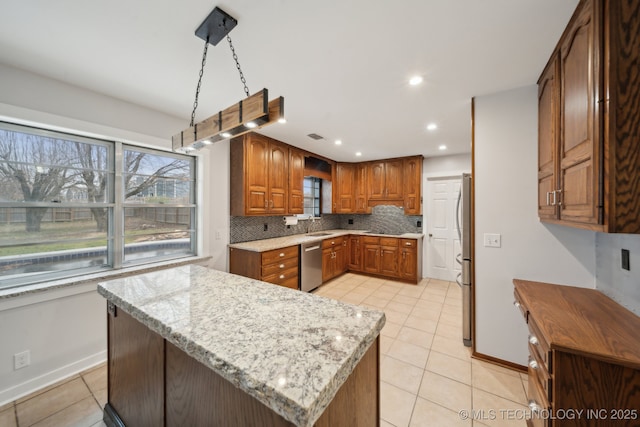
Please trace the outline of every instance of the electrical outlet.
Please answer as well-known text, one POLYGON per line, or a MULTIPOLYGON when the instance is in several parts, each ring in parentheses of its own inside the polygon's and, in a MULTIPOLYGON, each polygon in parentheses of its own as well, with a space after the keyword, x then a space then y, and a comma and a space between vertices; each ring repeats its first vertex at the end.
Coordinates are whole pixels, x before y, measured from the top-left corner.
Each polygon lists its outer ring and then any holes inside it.
POLYGON ((220 240, 221 238, 221 231, 219 230, 218 229, 215 233, 215 238, 216 240, 220 240))
POLYGON ((27 350, 22 352, 14 354, 14 370, 18 370, 28 366, 30 365, 30 352, 31 351, 27 350))
POLYGON ((621 249, 621 268, 628 271, 630 270, 630 254, 628 249, 621 249))
POLYGON ((354 224, 354 220, 352 219, 348 219, 348 224, 350 225, 354 224))
POLYGON ((268 231, 268 223, 264 223, 264 231, 268 231))
POLYGON ((419 227, 422 227, 422 222, 421 220, 417 220, 417 225, 415 226, 419 227))
POLYGON ((497 248, 501 247, 501 236, 500 234, 490 233, 485 233, 484 236, 484 246, 487 247, 493 247, 497 248))

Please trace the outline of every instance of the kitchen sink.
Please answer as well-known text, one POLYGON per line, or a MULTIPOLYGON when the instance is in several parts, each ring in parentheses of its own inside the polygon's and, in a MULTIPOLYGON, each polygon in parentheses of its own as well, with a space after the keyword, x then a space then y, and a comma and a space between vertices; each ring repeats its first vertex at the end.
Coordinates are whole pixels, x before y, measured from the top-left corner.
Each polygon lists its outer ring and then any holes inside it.
POLYGON ((316 232, 312 233, 308 233, 307 235, 310 236, 327 236, 332 234, 334 233, 322 232, 316 232))

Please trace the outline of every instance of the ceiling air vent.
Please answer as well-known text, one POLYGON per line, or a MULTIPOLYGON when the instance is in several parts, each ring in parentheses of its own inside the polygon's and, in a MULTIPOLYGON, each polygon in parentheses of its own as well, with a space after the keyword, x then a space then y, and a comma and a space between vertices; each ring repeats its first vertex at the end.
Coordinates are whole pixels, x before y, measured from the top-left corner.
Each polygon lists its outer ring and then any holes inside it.
POLYGON ((323 139, 325 138, 315 133, 311 133, 307 135, 307 136, 315 140, 318 140, 323 139))

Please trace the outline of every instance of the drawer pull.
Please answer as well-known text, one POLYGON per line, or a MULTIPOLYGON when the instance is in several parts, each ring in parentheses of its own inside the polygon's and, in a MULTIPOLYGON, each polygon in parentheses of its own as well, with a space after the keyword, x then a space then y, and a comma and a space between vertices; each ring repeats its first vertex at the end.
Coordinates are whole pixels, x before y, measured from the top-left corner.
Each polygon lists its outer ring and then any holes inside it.
POLYGON ((406 242, 405 245, 408 246, 412 246, 412 243, 408 242, 406 242))
POLYGON ((530 344, 534 345, 538 345, 539 343, 539 341, 535 335, 530 335, 528 340, 530 344))
POLYGON ((537 361, 532 359, 531 361, 530 359, 528 366, 535 370, 538 369, 538 365, 537 361))
POLYGON ((516 308, 520 308, 521 306, 521 305, 518 301, 514 301, 513 304, 516 308))
POLYGON ((280 279, 284 279, 285 277, 284 273, 283 275, 282 273, 279 277, 280 279))
POLYGON ((284 264, 280 264, 279 267, 281 269, 282 269, 286 266, 284 264))
POLYGON ((281 253, 280 252, 279 257, 284 257, 285 255, 285 253, 281 253))
POLYGON ((528 405, 531 411, 535 413, 539 413, 541 412, 543 408, 534 400, 530 400, 528 403, 528 405))

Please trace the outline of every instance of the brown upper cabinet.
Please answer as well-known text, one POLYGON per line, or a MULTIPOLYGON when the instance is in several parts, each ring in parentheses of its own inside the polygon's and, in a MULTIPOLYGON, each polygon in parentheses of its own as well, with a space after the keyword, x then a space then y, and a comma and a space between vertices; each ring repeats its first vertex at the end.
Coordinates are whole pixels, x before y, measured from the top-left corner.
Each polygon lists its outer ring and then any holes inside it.
POLYGON ((303 205, 304 201, 303 187, 305 160, 304 152, 293 147, 289 147, 289 214, 304 214, 304 209, 303 205))
POLYGON ((372 213, 368 206, 367 191, 367 163, 357 163, 355 169, 355 213, 372 213))
POLYGON ((422 172, 422 166, 423 160, 422 156, 417 156, 403 159, 404 183, 404 188, 403 192, 404 196, 404 211, 405 215, 420 215, 422 212, 422 196, 421 192, 422 172))
POLYGON ((333 190, 332 194, 333 198, 333 213, 352 213, 356 211, 355 189, 356 165, 352 163, 338 163, 336 166, 336 178, 333 186, 333 190))
POLYGON ((538 196, 538 212, 540 220, 605 232, 640 233, 640 102, 640 82, 636 67, 640 59, 640 0, 621 2, 606 2, 602 0, 581 0, 538 82, 539 121, 538 196))
POLYGON ((367 185, 369 200, 398 200, 403 198, 403 164, 402 159, 386 160, 368 163, 367 185))
POLYGON ((230 143, 230 201, 231 215, 237 216, 252 215, 279 215, 288 213, 288 190, 289 174, 288 170, 289 156, 289 147, 283 143, 256 133, 249 133, 237 138, 232 139, 230 143))

